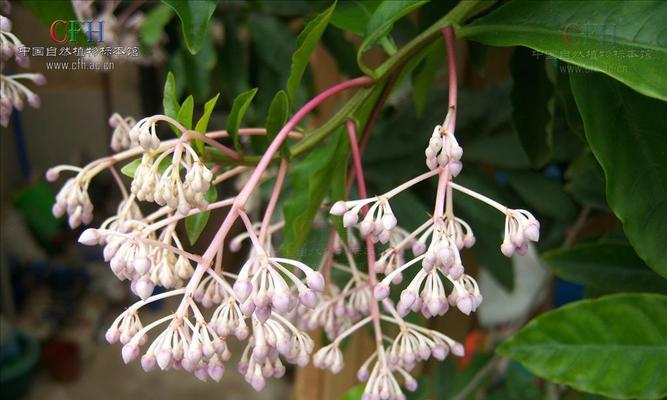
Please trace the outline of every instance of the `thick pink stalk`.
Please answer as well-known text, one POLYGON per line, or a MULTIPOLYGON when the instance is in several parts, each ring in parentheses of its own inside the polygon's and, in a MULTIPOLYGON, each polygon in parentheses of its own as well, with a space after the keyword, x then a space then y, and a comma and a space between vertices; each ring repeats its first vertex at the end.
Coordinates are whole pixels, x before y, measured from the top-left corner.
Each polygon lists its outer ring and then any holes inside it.
MULTIPOLYGON (((347 120, 346 124, 352 155, 355 174, 359 193, 361 198, 368 198, 367 193, 360 153, 356 135, 356 128, 353 121, 347 120)), ((366 241, 368 269, 369 283, 371 293, 374 293, 374 289, 377 283, 375 268, 375 248, 370 236, 367 236, 366 241)), ((380 317, 379 306, 373 297, 371 304, 371 317, 373 321, 375 337, 377 346, 382 346, 382 334, 380 322, 380 317)), ((364 215, 367 210, 367 206, 364 206, 362 210, 364 215)))
POLYGON ((272 216, 287 172, 288 162, 284 157, 281 161, 277 175, 275 184, 263 218, 260 230, 259 238, 259 242, 263 243, 269 227, 270 221, 272 216))
MULTIPOLYGON (((446 27, 441 31, 445 41, 447 55, 449 80, 448 95, 448 102, 449 126, 442 126, 448 134, 455 135, 456 122, 458 83, 454 45, 453 30, 451 27, 446 27)), ((447 204, 447 210, 451 209, 451 189, 448 190, 447 182, 449 182, 451 178, 447 167, 439 175, 436 197, 436 201, 433 219, 436 221, 443 217, 444 207, 443 203, 446 198, 447 204)))
MULTIPOLYGON (((278 133, 260 160, 248 181, 237 197, 235 201, 207 249, 202 256, 202 260, 197 266, 186 288, 185 298, 192 295, 205 271, 207 270, 215 255, 218 251, 222 251, 222 247, 226 236, 250 196, 258 184, 261 177, 270 163, 273 157, 278 151, 291 132, 304 117, 321 103, 330 97, 344 90, 355 87, 366 86, 372 83, 371 78, 365 76, 343 82, 326 90, 315 97, 298 110, 278 133)), ((182 315, 185 311, 188 303, 184 300, 179 307, 177 314, 182 315)))

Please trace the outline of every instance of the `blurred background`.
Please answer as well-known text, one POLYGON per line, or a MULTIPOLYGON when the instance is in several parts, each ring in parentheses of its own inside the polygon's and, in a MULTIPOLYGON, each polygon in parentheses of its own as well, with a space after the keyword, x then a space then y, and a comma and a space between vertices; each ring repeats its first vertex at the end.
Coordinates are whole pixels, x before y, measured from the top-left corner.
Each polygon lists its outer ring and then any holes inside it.
MULTIPOLYGON (((111 131, 107 121, 113 112, 137 118, 162 112, 162 90, 168 70, 174 73, 179 99, 192 94, 198 106, 219 92, 221 96, 208 129, 223 129, 233 98, 252 87, 260 88, 243 124, 262 127, 272 94, 284 87, 297 37, 306 19, 327 6, 327 2, 298 0, 226 1, 218 4, 201 51, 192 56, 185 47, 177 16, 160 2, 134 0, 120 2, 76 1, 70 11, 105 21, 105 45, 139 48, 139 56, 100 57, 101 70, 56 70, 52 61, 74 61, 76 55, 59 55, 64 44, 53 44, 48 29, 59 11, 58 1, 11 1, 12 30, 27 47, 57 47, 56 57, 29 55, 30 71, 43 73, 48 83, 34 89, 41 99, 41 107, 15 111, 0 135, 2 247, 1 399, 175 399, 189 398, 206 399, 337 399, 356 386, 355 368, 369 353, 370 339, 359 334, 346 347, 346 371, 336 376, 311 368, 289 371, 284 379, 270 381, 266 390, 256 394, 235 370, 233 359, 221 383, 202 383, 189 374, 176 371, 143 373, 138 363, 123 365, 119 345, 107 345, 103 336, 110 323, 134 298, 126 284, 119 282, 104 263, 98 248, 86 248, 75 243, 80 230, 70 231, 65 221, 51 217, 50 209, 58 186, 44 182, 45 169, 58 164, 81 165, 108 154, 111 131)), ((433 323, 467 345, 468 355, 464 359, 424 365, 419 383, 437 398, 537 399, 559 389, 540 381, 520 366, 492 355, 493 346, 539 311, 584 297, 584 287, 555 278, 538 257, 538 252, 572 244, 575 240, 618 232, 618 223, 606 208, 602 171, 584 150, 583 141, 562 110, 554 115, 554 155, 540 168, 532 167, 510 123, 513 82, 509 65, 514 50, 457 42, 458 67, 461 80, 458 133, 463 148, 465 167, 459 182, 516 208, 534 209, 543 223, 543 241, 526 257, 508 260, 498 252, 503 218, 465 198, 457 199, 460 215, 480 233, 474 251, 465 254, 467 271, 477 277, 486 301, 473 319, 452 313, 433 323), (503 373, 479 374, 500 364, 503 373)), ((364 157, 371 192, 381 192, 423 171, 423 147, 434 125, 441 122, 446 109, 447 77, 444 47, 437 44, 396 88, 383 110, 364 157)), ((348 77, 359 76, 354 49, 360 42, 360 33, 338 29, 335 16, 315 51, 299 96, 304 99, 348 77)), ((452 2, 438 0, 397 22, 388 40, 399 47, 450 10, 452 2)), ((406 229, 417 227, 430 210, 434 186, 423 185, 396 198, 395 211, 406 229)), ((110 175, 101 175, 90 188, 98 225, 114 209, 120 198, 110 175)), ((342 97, 326 103, 307 124, 315 127, 341 104, 342 97)), ((158 301, 148 312, 159 316, 172 304, 158 301)), ((383 50, 375 49, 368 54, 369 63, 384 58, 383 50)), ((200 242, 205 242, 215 224, 210 223, 200 242)), ((22 69, 10 62, 4 70, 14 72, 22 69)), ((306 245, 316 246, 317 231, 306 245)))

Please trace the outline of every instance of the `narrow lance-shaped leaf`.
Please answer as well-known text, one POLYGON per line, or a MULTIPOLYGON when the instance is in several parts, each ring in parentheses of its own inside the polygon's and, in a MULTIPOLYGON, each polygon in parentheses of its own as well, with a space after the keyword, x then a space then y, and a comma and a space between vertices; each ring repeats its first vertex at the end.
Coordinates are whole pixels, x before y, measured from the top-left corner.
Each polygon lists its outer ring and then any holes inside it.
MULTIPOLYGON (((185 228, 188 239, 191 245, 195 244, 203 231, 210 217, 210 211, 206 211, 193 215, 189 216, 185 218, 185 228)), ((205 196, 206 199, 209 204, 214 202, 218 199, 218 194, 215 186, 211 185, 205 196)))
POLYGON ((590 73, 578 73, 570 76, 573 93, 584 123, 586 137, 593 152, 605 172, 607 201, 614 214, 621 220, 626 235, 636 251, 646 264, 661 275, 667 278, 667 247, 664 242, 667 237, 667 163, 667 147, 664 142, 667 129, 667 104, 641 95, 622 84, 600 74, 590 73))
POLYGON ((585 73, 577 66, 602 72, 619 80, 648 96, 667 101, 667 81, 664 67, 667 63, 667 41, 664 29, 664 22, 667 18, 667 2, 659 0, 647 1, 577 1, 548 0, 539 2, 529 1, 512 1, 506 3, 486 16, 480 18, 458 30, 456 35, 494 46, 511 46, 520 45, 532 48, 574 64, 575 67, 565 65, 561 66, 575 74, 585 73))
POLYGON ((513 81, 513 85, 511 93, 512 113, 512 122, 523 148, 534 166, 543 166, 549 159, 551 154, 553 130, 553 111, 554 86, 548 78, 545 67, 545 56, 532 56, 532 50, 524 47, 517 47, 514 51, 510 63, 513 81))
POLYGON ((293 105, 304 73, 308 64, 310 56, 314 50, 328 24, 336 5, 335 1, 330 7, 310 21, 306 25, 297 38, 296 49, 292 56, 292 61, 291 68, 286 87, 289 98, 293 105))
POLYGON ((165 115, 175 119, 177 118, 180 107, 176 94, 176 84, 174 74, 170 71, 167 75, 164 88, 163 97, 163 106, 165 115))
MULTIPOLYGON (((214 97, 206 102, 204 106, 204 112, 198 121, 194 130, 204 135, 207 131, 209 121, 216 104, 219 97, 219 93, 214 97)), ((200 141, 195 141, 195 148, 199 151, 200 155, 204 148, 204 143, 200 141)))
POLYGON ((172 8, 178 15, 181 21, 181 25, 186 44, 190 52, 194 54, 200 50, 205 37, 209 31, 208 27, 209 23, 217 4, 217 0, 200 0, 194 1, 172 0, 161 0, 172 8))
POLYGON ((187 130, 192 129, 192 123, 194 108, 194 100, 192 96, 188 96, 181 106, 177 115, 177 119, 187 130))
MULTIPOLYGON (((273 141, 277 134, 286 123, 289 113, 289 101, 286 92, 282 90, 277 92, 272 101, 269 108, 265 125, 266 131, 266 136, 269 142, 273 141)), ((281 153, 283 157, 288 158, 290 157, 288 146, 284 145, 281 148, 281 153)))
POLYGON ((621 242, 600 242, 602 243, 584 244, 571 249, 561 249, 548 252, 543 255, 547 265, 560 277, 569 281, 605 290, 667 293, 667 280, 663 279, 646 266, 629 244, 621 242))
POLYGON ((242 151, 238 133, 243 117, 258 90, 259 89, 255 88, 242 93, 234 99, 230 113, 227 120, 227 132, 232 139, 236 150, 240 152, 242 151))
POLYGON ((500 354, 520 362, 533 373, 551 381, 569 385, 579 390, 622 399, 634 398, 659 399, 667 395, 667 380, 665 376, 665 361, 667 357, 667 296, 652 294, 620 294, 576 302, 546 313, 533 320, 520 331, 497 349, 500 354))

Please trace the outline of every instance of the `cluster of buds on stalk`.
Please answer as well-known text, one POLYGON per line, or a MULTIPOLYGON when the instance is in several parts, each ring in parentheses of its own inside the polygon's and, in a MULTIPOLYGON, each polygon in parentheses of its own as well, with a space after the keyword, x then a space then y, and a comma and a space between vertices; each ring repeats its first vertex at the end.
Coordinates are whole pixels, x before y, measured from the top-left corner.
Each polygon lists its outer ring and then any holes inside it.
MULTIPOLYGON (((13 58, 18 66, 25 68, 29 66, 29 60, 26 54, 22 53, 25 47, 18 37, 11 32, 12 28, 12 22, 6 17, 0 14, 0 125, 7 127, 13 108, 22 111, 26 102, 33 108, 39 108, 40 104, 40 98, 31 89, 26 86, 26 82, 31 82, 37 85, 43 85, 46 81, 45 77, 39 73, 20 73, 7 75, 1 72, 4 70, 6 61, 13 58)), ((10 7, 9 3, 3 3, 5 6, 3 12, 8 12, 10 7)))
MULTIPOLYGON (((368 325, 372 325, 376 347, 356 374, 366 385, 363 400, 404 400, 401 386, 414 391, 418 382, 410 375, 419 361, 445 358, 449 353, 463 357, 463 345, 447 335, 404 320, 411 311, 431 319, 455 308, 467 315, 479 308, 483 298, 475 279, 466 272, 461 251, 476 244, 472 228, 452 211, 455 190, 487 203, 506 216, 505 237, 500 250, 507 256, 526 253, 528 242, 539 239, 539 223, 528 211, 511 209, 452 181, 461 172, 463 151, 454 134, 456 106, 456 78, 450 88, 450 107, 443 124, 436 126, 425 151, 427 171, 379 196, 367 196, 354 122, 346 122, 361 199, 334 202, 329 214, 342 217, 347 240, 332 232, 319 270, 300 261, 276 255, 275 233, 288 222, 270 223, 288 170, 288 160, 282 158, 262 222, 252 222, 248 210, 253 195, 277 151, 309 109, 346 88, 370 85, 371 79, 364 77, 341 83, 311 100, 279 131, 255 168, 243 164, 230 168, 203 158, 191 141, 198 140, 236 160, 241 155, 214 139, 228 136, 224 131, 203 134, 190 131, 168 116, 158 115, 136 120, 116 115, 111 117, 113 155, 94 161, 85 167, 61 166, 50 169, 46 177, 53 182, 63 170, 77 173, 61 189, 53 209, 55 215, 68 214, 71 227, 93 222, 93 207, 87 193, 91 180, 102 171, 111 171, 123 196, 116 213, 98 227, 85 229, 78 240, 84 245, 104 245, 103 256, 118 279, 131 281, 131 289, 141 299, 124 311, 112 324, 106 336, 109 343, 122 342, 122 358, 127 363, 139 358, 144 369, 184 369, 202 380, 219 380, 231 355, 226 340, 231 336, 247 343, 237 368, 251 386, 260 391, 270 377, 281 377, 285 372, 285 362, 305 366, 316 349, 306 330, 322 327, 332 342, 314 353, 314 365, 338 373, 344 366, 341 341, 368 325), (393 197, 436 175, 438 181, 433 215, 413 231, 402 228, 390 205, 393 197), (230 207, 207 249, 200 255, 186 251, 175 229, 185 218, 222 207, 230 207), (144 326, 138 313, 141 307, 154 301, 178 295, 181 299, 176 311, 144 326), (213 202, 206 201, 206 193, 242 174, 248 174, 236 196, 213 202), (226 245, 233 251, 241 251, 243 240, 250 240, 250 249, 236 274, 227 271, 226 245), (181 132, 177 139, 159 140, 157 123, 164 123, 181 132), (131 159, 132 181, 128 188, 114 165, 131 159), (333 268, 350 276, 338 285, 326 279, 333 268), (235 237, 228 237, 233 223, 240 219, 246 229, 235 237), (365 242, 368 269, 359 265, 354 253, 360 253, 365 242), (156 203, 151 213, 142 212, 143 203, 156 203), (392 300, 392 287, 400 287, 400 295, 392 300), (408 283, 404 272, 410 268, 414 273, 408 283), (156 285, 169 290, 153 295, 156 285)), ((248 128, 237 134, 266 134, 264 130, 248 128)), ((451 59, 451 36, 446 46, 451 59)))

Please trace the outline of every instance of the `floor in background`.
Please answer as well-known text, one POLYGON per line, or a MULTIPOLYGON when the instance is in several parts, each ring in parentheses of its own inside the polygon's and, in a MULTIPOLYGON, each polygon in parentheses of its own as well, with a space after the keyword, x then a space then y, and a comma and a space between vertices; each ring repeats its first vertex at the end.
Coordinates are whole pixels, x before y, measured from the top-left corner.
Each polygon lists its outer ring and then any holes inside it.
MULTIPOLYGON (((125 365, 121 362, 119 345, 109 345, 101 344, 84 360, 82 374, 75 382, 63 384, 54 380, 44 371, 36 377, 31 391, 25 400, 178 400, 186 399, 211 400, 271 400, 291 398, 291 388, 285 380, 269 380, 265 389, 260 394, 253 390, 236 370, 236 361, 234 357, 226 363, 225 374, 220 382, 201 382, 192 375, 182 371, 153 371, 145 374, 138 361, 125 365)), ((242 349, 234 349, 233 352, 238 355, 242 349)))

